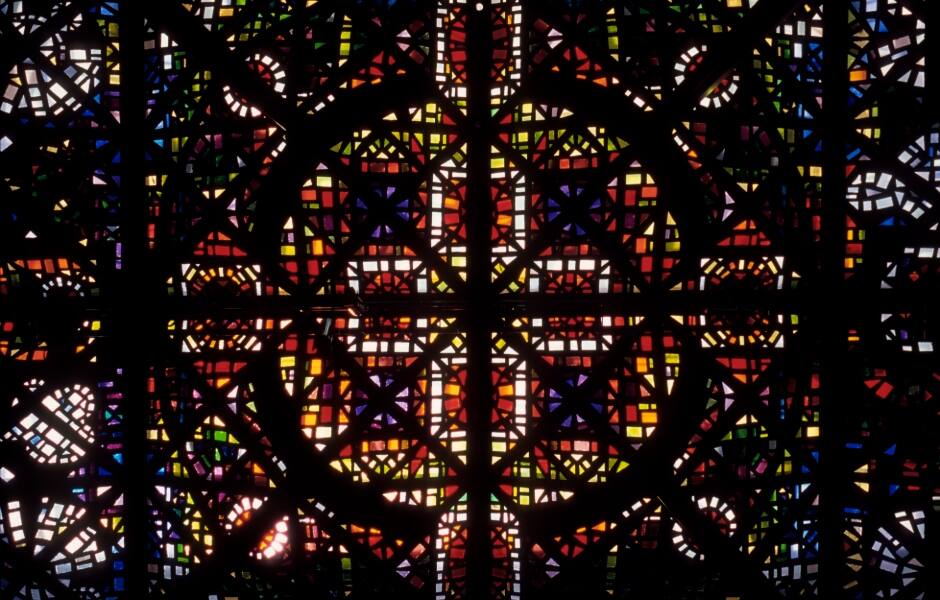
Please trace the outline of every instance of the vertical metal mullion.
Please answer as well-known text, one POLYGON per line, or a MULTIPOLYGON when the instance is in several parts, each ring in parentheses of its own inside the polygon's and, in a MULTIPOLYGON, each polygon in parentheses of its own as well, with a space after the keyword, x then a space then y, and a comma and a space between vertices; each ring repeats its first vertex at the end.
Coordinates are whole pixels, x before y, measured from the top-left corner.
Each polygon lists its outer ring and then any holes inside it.
POLYGON ((820 598, 841 598, 843 571, 845 567, 842 545, 843 504, 850 484, 844 446, 846 435, 844 416, 849 405, 846 401, 851 379, 848 369, 847 323, 842 305, 846 298, 843 273, 846 226, 846 147, 848 139, 848 103, 849 83, 846 63, 849 47, 848 2, 844 0, 829 0, 823 3, 824 32, 823 97, 823 114, 820 120, 824 155, 823 164, 822 248, 819 276, 811 293, 810 312, 810 334, 814 334, 820 350, 822 431, 819 473, 817 479, 820 495, 820 598))
POLYGON ((147 208, 144 175, 144 141, 146 137, 143 51, 144 23, 139 0, 121 0, 119 6, 120 78, 120 125, 118 134, 120 151, 121 274, 116 278, 117 289, 113 290, 114 310, 119 367, 123 369, 124 440, 124 466, 123 483, 125 519, 125 594, 127 598, 147 598, 148 494, 146 432, 147 422, 149 349, 159 344, 160 313, 150 309, 155 299, 148 292, 159 287, 159 276, 148 268, 147 208))
MULTIPOLYGON (((940 118, 940 35, 932 35, 936 31, 940 31, 940 2, 934 0, 924 3, 926 34, 926 91, 925 120, 920 124, 925 134, 940 118)), ((936 467, 929 470, 925 485, 925 499, 930 505, 924 507, 926 516, 925 565, 925 589, 929 598, 930 593, 940 589, 940 525, 940 507, 935 496, 940 488, 940 474, 936 467)), ((936 465, 940 460, 940 442, 935 439, 933 447, 926 449, 931 460, 928 464, 936 465)), ((922 308, 925 316, 930 314, 925 294, 922 308)))
MULTIPOLYGON (((926 515, 925 566, 925 587, 929 597, 932 591, 940 590, 940 533, 940 505, 935 496, 940 490, 940 475, 936 466, 940 459, 940 442, 935 439, 933 447, 927 449, 934 468, 928 470, 928 476, 925 482, 926 498, 932 505, 924 507, 926 515)), ((926 121, 921 124, 925 133, 940 119, 940 35, 934 36, 934 31, 940 31, 940 2, 932 0, 925 3, 926 47, 926 102, 925 111, 926 121)), ((929 301, 925 298, 923 307, 925 316, 930 314, 927 308, 929 301)))
MULTIPOLYGON (((467 24, 469 103, 465 134, 468 140, 468 174, 467 207, 469 270, 467 308, 465 312, 468 337, 468 421, 469 439, 466 487, 468 496, 467 585, 467 598, 489 598, 492 574, 492 556, 490 534, 490 497, 492 489, 490 466, 490 427, 492 408, 490 337, 495 322, 493 314, 496 302, 490 279, 491 259, 490 234, 491 225, 490 154, 492 120, 490 114, 490 75, 492 56, 492 43, 489 8, 487 1, 481 9, 470 13, 467 24)), ((472 4, 466 8, 473 11, 472 4)))

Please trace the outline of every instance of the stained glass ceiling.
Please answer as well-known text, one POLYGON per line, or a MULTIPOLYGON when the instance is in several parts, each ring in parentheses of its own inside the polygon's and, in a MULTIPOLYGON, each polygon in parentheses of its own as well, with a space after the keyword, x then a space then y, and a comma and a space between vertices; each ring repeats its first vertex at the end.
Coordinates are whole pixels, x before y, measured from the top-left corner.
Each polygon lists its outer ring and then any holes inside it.
POLYGON ((190 0, 0 0, 0 479, 0 597, 20 599, 252 598, 543 599, 580 597, 701 599, 838 598, 931 598, 940 588, 935 527, 940 509, 940 457, 936 304, 940 294, 940 131, 932 29, 940 9, 923 0, 190 0))

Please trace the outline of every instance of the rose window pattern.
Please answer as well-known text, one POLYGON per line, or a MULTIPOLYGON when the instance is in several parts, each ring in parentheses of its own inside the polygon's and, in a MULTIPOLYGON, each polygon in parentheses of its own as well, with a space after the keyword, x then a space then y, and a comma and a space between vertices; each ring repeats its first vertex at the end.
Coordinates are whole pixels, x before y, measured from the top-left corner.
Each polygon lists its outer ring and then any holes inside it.
POLYGON ((940 326, 940 80, 932 27, 940 27, 940 9, 923 0, 367 0, 0 0, 0 531, 0 597, 20 600, 382 598, 436 600, 592 598, 757 599, 781 598, 928 599, 940 592, 940 437, 940 326))

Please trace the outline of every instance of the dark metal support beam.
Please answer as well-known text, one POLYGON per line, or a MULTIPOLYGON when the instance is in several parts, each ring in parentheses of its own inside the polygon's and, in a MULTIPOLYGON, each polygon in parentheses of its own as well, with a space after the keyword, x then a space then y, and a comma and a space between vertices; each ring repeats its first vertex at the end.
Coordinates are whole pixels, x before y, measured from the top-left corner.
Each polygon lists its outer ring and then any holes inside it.
POLYGON ((105 291, 106 300, 113 303, 113 313, 116 326, 115 349, 119 354, 124 376, 118 383, 123 391, 124 423, 124 460, 123 483, 125 494, 126 556, 126 593, 129 598, 148 597, 148 571, 149 530, 148 497, 153 482, 143 476, 147 471, 147 451, 148 371, 152 361, 151 350, 160 345, 155 342, 166 328, 158 313, 147 309, 154 298, 158 298, 159 282, 154 280, 149 264, 147 230, 148 215, 144 171, 144 150, 140 142, 149 135, 145 124, 144 37, 144 20, 140 10, 141 2, 125 0, 119 4, 119 35, 121 51, 120 110, 119 144, 120 148, 121 269, 118 279, 120 288, 105 291))
POLYGON ((820 596, 826 598, 842 597, 842 580, 846 566, 842 543, 843 506, 850 483, 844 452, 845 428, 845 411, 851 407, 848 397, 851 381, 847 371, 847 334, 849 326, 845 306, 851 304, 847 300, 844 282, 844 262, 847 225, 846 171, 849 128, 848 101, 848 71, 846 64, 849 46, 849 3, 839 0, 824 3, 824 88, 823 109, 827 117, 821 120, 824 159, 823 163, 822 253, 815 293, 816 301, 808 325, 809 344, 818 344, 821 376, 820 384, 822 418, 820 460, 818 479, 820 494, 820 596))
POLYGON ((492 217, 490 186, 490 152, 493 124, 490 114, 490 94, 492 59, 492 32, 488 0, 481 11, 470 5, 465 8, 472 11, 467 19, 469 95, 468 122, 465 134, 468 141, 468 172, 467 211, 469 262, 468 289, 465 319, 468 335, 468 372, 467 405, 469 446, 466 488, 468 497, 467 598, 489 598, 492 575, 492 543, 490 539, 490 497, 493 485, 490 463, 490 422, 492 410, 492 394, 490 359, 492 320, 494 316, 494 298, 490 280, 491 260, 490 233, 492 217))
MULTIPOLYGON (((928 596, 940 589, 940 498, 936 497, 940 489, 940 439, 934 430, 931 437, 927 436, 921 439, 933 439, 933 448, 923 448, 931 461, 925 485, 928 494, 932 494, 933 506, 925 507, 927 537, 925 545, 925 587, 928 596)), ((925 110, 927 122, 924 123, 924 128, 935 127, 940 121, 940 2, 930 1, 924 3, 926 27, 926 83, 927 89, 925 110)), ((938 303, 933 303, 932 308, 925 307, 924 314, 936 314, 938 303)))

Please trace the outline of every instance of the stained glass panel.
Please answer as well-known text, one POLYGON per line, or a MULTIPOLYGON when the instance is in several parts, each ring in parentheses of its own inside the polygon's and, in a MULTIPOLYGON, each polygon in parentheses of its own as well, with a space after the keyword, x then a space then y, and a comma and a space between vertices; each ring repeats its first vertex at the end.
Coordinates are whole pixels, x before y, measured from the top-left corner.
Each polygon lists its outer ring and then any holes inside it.
POLYGON ((0 373, 0 596, 14 598, 416 598, 426 600, 572 598, 930 598, 939 588, 934 528, 940 509, 935 310, 940 249, 936 50, 930 34, 940 9, 923 0, 164 0, 0 0, 0 373))

